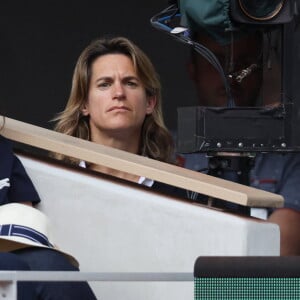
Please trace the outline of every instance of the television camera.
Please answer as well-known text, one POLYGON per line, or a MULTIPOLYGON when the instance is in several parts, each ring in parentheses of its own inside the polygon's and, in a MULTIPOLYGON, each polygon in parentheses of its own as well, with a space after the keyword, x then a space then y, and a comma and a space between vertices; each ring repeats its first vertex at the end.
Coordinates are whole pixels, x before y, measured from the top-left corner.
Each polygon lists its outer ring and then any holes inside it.
MULTIPOLYGON (((247 174, 253 164, 251 162, 257 152, 298 152, 300 148, 300 84, 296 81, 300 74, 299 37, 300 32, 298 24, 298 0, 191 0, 169 1, 169 7, 152 17, 151 23, 154 27, 167 33, 177 40, 186 44, 208 61, 217 71, 223 82, 227 98, 227 104, 221 107, 209 106, 178 107, 177 150, 182 153, 205 152, 211 157, 210 170, 211 175, 220 174, 220 170, 237 165, 242 174, 247 174), (199 30, 205 31, 217 42, 222 45, 230 44, 235 38, 255 31, 260 32, 263 38, 262 53, 260 64, 255 66, 249 65, 234 73, 224 69, 224 65, 211 50, 193 38, 193 32, 199 30), (259 98, 254 106, 237 106, 231 87, 231 81, 242 82, 257 68, 261 68, 263 78, 259 98)), ((232 59, 233 55, 227 55, 226 66, 236 63, 232 59)), ((239 181, 246 184, 248 176, 241 175, 239 181)))

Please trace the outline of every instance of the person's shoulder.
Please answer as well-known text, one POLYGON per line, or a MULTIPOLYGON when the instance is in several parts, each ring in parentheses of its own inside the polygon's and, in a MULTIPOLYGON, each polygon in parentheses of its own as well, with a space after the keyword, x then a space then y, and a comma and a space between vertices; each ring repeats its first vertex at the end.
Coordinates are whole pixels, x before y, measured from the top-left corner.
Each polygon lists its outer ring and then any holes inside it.
POLYGON ((12 153, 12 142, 0 134, 0 151, 1 155, 9 153, 12 153))
POLYGON ((260 162, 267 162, 270 164, 276 163, 283 164, 294 162, 300 162, 300 153, 296 152, 287 152, 285 153, 261 153, 257 155, 257 161, 260 162))
POLYGON ((187 194, 185 189, 178 188, 178 187, 166 184, 161 182, 155 181, 151 188, 156 191, 160 192, 164 194, 173 196, 177 197, 186 198, 187 194))

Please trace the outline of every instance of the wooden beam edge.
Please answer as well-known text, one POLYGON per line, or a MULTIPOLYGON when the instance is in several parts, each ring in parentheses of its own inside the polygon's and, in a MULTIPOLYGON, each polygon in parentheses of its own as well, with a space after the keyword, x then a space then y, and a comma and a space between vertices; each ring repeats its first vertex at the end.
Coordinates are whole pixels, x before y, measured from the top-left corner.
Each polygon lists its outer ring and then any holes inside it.
POLYGON ((11 140, 25 144, 45 150, 59 153, 77 158, 81 160, 109 167, 119 170, 148 178, 185 189, 245 206, 262 207, 282 207, 283 203, 283 198, 282 196, 236 183, 168 164, 113 148, 101 145, 63 134, 31 124, 5 117, 5 124, 0 134, 11 140))

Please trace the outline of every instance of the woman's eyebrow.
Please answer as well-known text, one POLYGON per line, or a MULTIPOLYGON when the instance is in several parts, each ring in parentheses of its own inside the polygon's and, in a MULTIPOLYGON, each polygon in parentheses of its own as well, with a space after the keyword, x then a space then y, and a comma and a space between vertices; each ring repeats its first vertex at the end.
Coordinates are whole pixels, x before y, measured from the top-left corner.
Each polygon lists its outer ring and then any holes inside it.
POLYGON ((102 76, 95 79, 95 81, 96 83, 100 81, 107 80, 111 80, 114 78, 111 76, 102 76))
POLYGON ((131 75, 127 75, 129 76, 125 76, 121 79, 126 81, 130 80, 133 80, 140 81, 140 80, 137 76, 131 75))

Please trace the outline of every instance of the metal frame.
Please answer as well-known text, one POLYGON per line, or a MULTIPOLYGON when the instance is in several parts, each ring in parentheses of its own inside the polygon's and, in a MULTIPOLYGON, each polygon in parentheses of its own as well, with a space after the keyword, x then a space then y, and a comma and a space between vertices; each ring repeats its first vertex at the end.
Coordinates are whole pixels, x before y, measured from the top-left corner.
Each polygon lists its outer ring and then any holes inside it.
POLYGON ((169 273, 151 273, 137 272, 133 273, 127 272, 113 273, 87 272, 65 271, 0 271, 0 300, 17 300, 17 281, 22 281, 91 281, 132 282, 132 281, 139 282, 158 282, 156 281, 165 282, 187 282, 194 281, 194 277, 193 273, 181 273, 177 272, 169 273))

